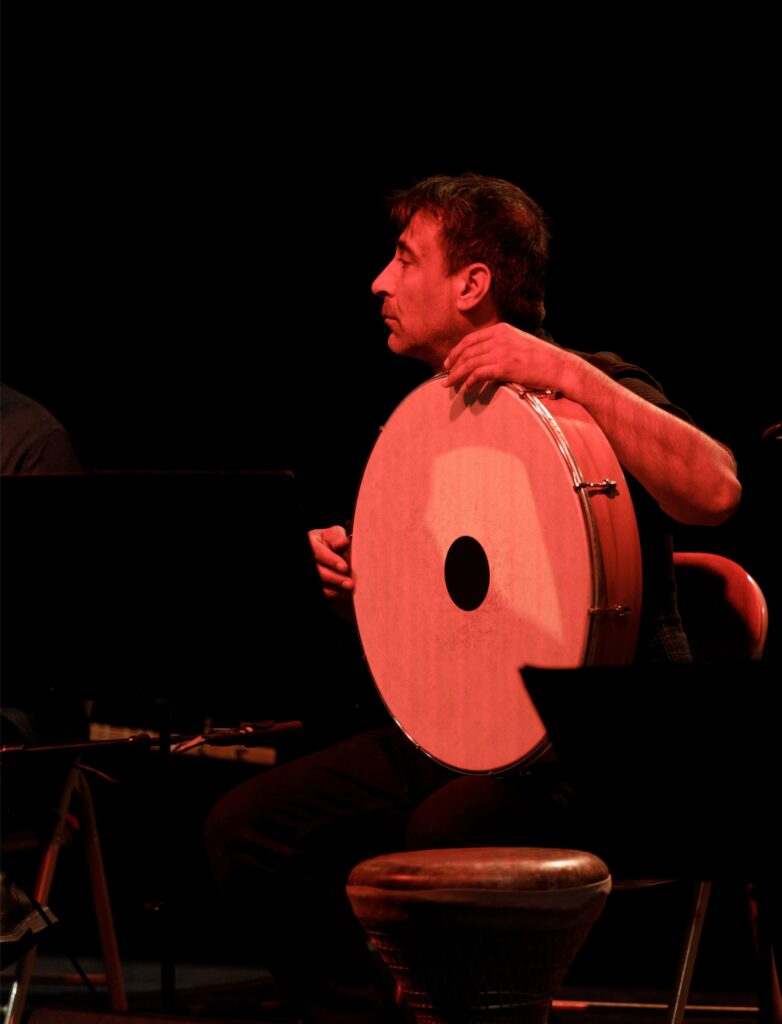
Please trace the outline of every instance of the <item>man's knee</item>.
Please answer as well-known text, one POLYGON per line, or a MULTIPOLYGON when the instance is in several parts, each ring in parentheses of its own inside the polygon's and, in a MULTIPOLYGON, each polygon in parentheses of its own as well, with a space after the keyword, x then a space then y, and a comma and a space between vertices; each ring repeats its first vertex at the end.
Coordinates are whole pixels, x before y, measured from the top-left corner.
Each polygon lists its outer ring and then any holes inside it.
POLYGON ((464 845, 469 845, 464 828, 470 824, 470 811, 461 798, 459 783, 451 783, 430 797, 420 805, 408 823, 406 836, 408 850, 439 849, 464 845))
POLYGON ((284 844, 275 839, 274 806, 277 800, 272 772, 242 784, 225 794, 212 809, 205 824, 204 835, 207 853, 218 881, 243 864, 273 868, 272 860, 285 853, 284 844))

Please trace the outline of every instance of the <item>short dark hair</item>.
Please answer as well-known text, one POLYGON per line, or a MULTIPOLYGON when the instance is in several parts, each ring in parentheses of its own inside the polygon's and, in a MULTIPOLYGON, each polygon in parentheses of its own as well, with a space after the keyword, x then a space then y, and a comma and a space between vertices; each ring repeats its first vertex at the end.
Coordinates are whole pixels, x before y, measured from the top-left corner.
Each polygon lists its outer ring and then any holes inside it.
POLYGON ((541 327, 545 314, 544 295, 549 233, 545 217, 540 207, 518 187, 502 179, 473 174, 465 174, 457 177, 439 176, 429 177, 406 190, 395 193, 390 200, 392 221, 401 233, 417 211, 426 212, 440 221, 446 264, 446 273, 451 274, 474 262, 483 262, 491 269, 493 294, 500 317, 518 327, 533 333, 541 327))

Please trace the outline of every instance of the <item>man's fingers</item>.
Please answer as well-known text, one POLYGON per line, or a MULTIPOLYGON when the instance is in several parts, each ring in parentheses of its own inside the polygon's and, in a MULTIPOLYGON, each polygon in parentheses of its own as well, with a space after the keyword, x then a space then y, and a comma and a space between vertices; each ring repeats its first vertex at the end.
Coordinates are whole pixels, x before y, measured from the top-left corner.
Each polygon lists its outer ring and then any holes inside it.
POLYGON ((332 542, 316 531, 309 533, 312 550, 316 560, 320 565, 330 567, 340 572, 347 572, 349 567, 345 560, 339 556, 338 551, 347 549, 350 540, 346 537, 336 537, 332 542))
POLYGON ((461 377, 466 369, 471 369, 491 358, 493 350, 492 346, 484 341, 458 351, 462 344, 452 351, 444 362, 444 368, 450 379, 455 375, 461 377))
POLYGON ((332 570, 320 564, 318 568, 319 575, 324 586, 329 586, 334 587, 340 590, 353 590, 353 580, 348 576, 341 572, 332 570))
POLYGON ((315 552, 316 561, 319 565, 333 569, 340 573, 346 573, 349 569, 347 562, 329 548, 323 545, 315 552))
POLYGON ((326 544, 334 550, 339 551, 345 550, 350 544, 350 538, 343 532, 332 535, 324 532, 323 537, 326 544))
POLYGON ((449 370, 470 348, 476 351, 485 351, 494 340, 496 332, 495 327, 489 327, 472 332, 466 335, 453 347, 444 361, 444 369, 449 370))
POLYGON ((470 373, 465 382, 465 387, 468 389, 480 382, 495 381, 501 378, 501 370, 496 364, 476 368, 470 373))
POLYGON ((448 371, 448 375, 443 382, 443 386, 452 386, 462 382, 474 371, 480 369, 481 365, 485 363, 487 359, 486 355, 482 353, 468 358, 463 358, 448 371))
POLYGON ((328 599, 348 598, 354 589, 354 584, 349 574, 350 570, 349 563, 345 558, 341 557, 340 552, 347 552, 350 546, 350 538, 342 526, 335 526, 324 529, 309 530, 308 535, 324 593, 328 599))

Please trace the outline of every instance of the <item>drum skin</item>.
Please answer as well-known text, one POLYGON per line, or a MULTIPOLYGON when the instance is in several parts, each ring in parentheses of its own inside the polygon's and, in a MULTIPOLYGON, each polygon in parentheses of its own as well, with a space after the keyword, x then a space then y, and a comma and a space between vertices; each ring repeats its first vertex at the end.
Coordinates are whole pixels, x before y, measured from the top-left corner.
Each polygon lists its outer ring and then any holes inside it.
POLYGON ((434 759, 461 772, 500 772, 531 758, 546 745, 545 729, 523 685, 524 666, 567 668, 590 664, 627 664, 634 657, 641 606, 641 556, 634 511, 622 470, 604 434, 582 406, 561 397, 542 398, 515 385, 491 385, 468 397, 442 385, 439 375, 408 394, 382 430, 365 468, 354 512, 351 552, 356 620, 363 650, 376 685, 393 718, 412 741, 434 759), (578 486, 607 479, 616 483, 601 489, 578 486))

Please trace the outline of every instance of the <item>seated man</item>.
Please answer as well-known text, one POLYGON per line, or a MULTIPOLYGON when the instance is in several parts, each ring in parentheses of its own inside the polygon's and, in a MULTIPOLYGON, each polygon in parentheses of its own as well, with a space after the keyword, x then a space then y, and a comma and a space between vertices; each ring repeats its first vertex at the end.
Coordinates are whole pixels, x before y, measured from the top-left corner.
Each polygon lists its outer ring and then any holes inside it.
MULTIPOLYGON (((688 660, 689 654, 676 609, 668 517, 686 524, 717 524, 729 516, 739 502, 740 490, 731 453, 696 428, 686 414, 672 405, 651 376, 608 352, 592 356, 556 347, 543 329, 543 286, 549 238, 541 210, 523 191, 503 180, 468 175, 457 178, 429 178, 395 198, 392 214, 400 233, 393 259, 374 282, 393 352, 425 360, 435 372, 446 371, 445 386, 471 385, 491 380, 516 381, 532 388, 551 386, 585 407, 605 433, 632 482, 644 561, 645 589, 638 657, 642 662, 688 660)), ((343 891, 349 869, 362 859, 397 849, 495 845, 579 846, 570 788, 553 758, 497 777, 456 774, 419 752, 395 725, 389 725, 280 767, 236 788, 217 805, 209 819, 207 840, 215 873, 239 920, 270 935, 269 965, 304 1021, 374 1022, 400 1020, 343 891)), ((311 531, 310 539, 326 594, 336 605, 349 603, 352 586, 348 536, 342 527, 311 531)))

